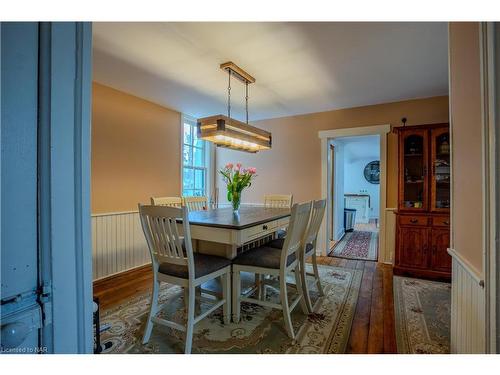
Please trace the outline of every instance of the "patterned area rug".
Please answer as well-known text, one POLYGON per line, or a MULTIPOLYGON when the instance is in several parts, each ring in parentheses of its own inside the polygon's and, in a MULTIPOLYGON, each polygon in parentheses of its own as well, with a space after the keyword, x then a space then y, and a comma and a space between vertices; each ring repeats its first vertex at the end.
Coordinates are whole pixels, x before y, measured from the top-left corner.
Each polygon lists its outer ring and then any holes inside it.
POLYGON ((340 242, 337 244, 329 255, 332 256, 351 259, 364 260, 377 260, 378 238, 378 231, 360 231, 356 230, 352 232, 347 232, 340 242))
POLYGON ((450 352, 451 287, 450 283, 446 283, 394 276, 394 300, 396 324, 396 332, 398 353, 411 354, 446 354, 450 352))
MULTIPOLYGON (((281 311, 246 303, 242 304, 240 324, 222 324, 222 309, 219 309, 195 325, 192 353, 344 353, 349 336, 361 282, 362 272, 358 270, 343 269, 329 266, 319 266, 325 295, 318 299, 318 293, 313 293, 314 313, 307 315, 303 314, 299 304, 291 315, 297 337, 295 341, 289 339, 285 330, 281 311)), ((149 343, 143 346, 141 342, 149 309, 150 299, 149 294, 138 297, 124 305, 104 312, 101 317, 102 324, 110 324, 111 328, 102 334, 101 343, 110 342, 114 345, 104 353, 182 353, 184 348, 184 333, 163 326, 155 325, 149 343)), ((164 283, 160 293, 160 302, 171 301, 168 308, 161 313, 166 317, 182 323, 185 316, 182 288, 164 283)), ((276 302, 280 299, 278 290, 272 285, 267 288, 268 299, 276 302)), ((254 275, 246 274, 242 281, 244 287, 249 287, 254 275)), ((295 298, 290 287, 291 299, 295 298)), ((202 303, 201 312, 206 307, 202 303)))

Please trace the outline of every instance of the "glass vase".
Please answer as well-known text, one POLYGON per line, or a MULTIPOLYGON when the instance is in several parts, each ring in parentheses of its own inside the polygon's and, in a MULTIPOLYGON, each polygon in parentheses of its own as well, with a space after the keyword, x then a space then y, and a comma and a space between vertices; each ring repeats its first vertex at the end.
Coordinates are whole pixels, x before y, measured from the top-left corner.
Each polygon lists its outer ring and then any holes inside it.
POLYGON ((239 209, 241 202, 241 192, 234 192, 232 195, 232 204, 233 212, 235 213, 239 213, 239 209))

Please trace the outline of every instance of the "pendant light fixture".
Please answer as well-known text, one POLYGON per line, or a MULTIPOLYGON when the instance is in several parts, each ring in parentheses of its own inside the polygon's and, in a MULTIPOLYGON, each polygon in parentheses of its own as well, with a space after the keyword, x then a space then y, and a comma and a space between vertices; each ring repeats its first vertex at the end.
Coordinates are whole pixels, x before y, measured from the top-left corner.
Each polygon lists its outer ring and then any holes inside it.
POLYGON ((232 62, 228 62, 220 65, 220 68, 228 72, 228 107, 227 116, 223 115, 219 115, 202 118, 197 120, 197 137, 214 143, 219 147, 223 147, 252 153, 271 148, 272 143, 271 133, 248 124, 248 85, 255 82, 255 78, 250 75, 232 62), (246 104, 246 123, 231 118, 231 77, 233 76, 245 84, 246 92, 245 102, 246 104))

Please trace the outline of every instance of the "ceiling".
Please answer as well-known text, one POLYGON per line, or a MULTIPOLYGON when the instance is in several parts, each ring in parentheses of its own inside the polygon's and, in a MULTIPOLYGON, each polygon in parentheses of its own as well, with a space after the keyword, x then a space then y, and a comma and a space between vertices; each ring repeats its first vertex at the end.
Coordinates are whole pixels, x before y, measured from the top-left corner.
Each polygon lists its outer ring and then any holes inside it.
MULTIPOLYGON (((101 83, 196 117, 227 113, 227 75, 218 66, 223 62, 232 61, 255 77, 257 83, 250 85, 250 120, 285 116, 448 94, 447 23, 288 23, 284 22, 238 23, 95 23, 93 25, 94 61, 94 80, 101 83)), ((244 119, 244 85, 233 79, 231 94, 234 118, 244 119)))

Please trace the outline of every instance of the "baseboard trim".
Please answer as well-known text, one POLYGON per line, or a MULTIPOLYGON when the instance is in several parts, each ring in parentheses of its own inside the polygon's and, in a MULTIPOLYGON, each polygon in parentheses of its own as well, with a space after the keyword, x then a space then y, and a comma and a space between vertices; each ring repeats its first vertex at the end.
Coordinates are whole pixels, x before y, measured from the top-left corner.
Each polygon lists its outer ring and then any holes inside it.
POLYGON ((342 240, 346 233, 346 232, 343 228, 342 230, 337 233, 336 233, 335 237, 337 237, 338 238, 337 243, 341 241, 342 240))

